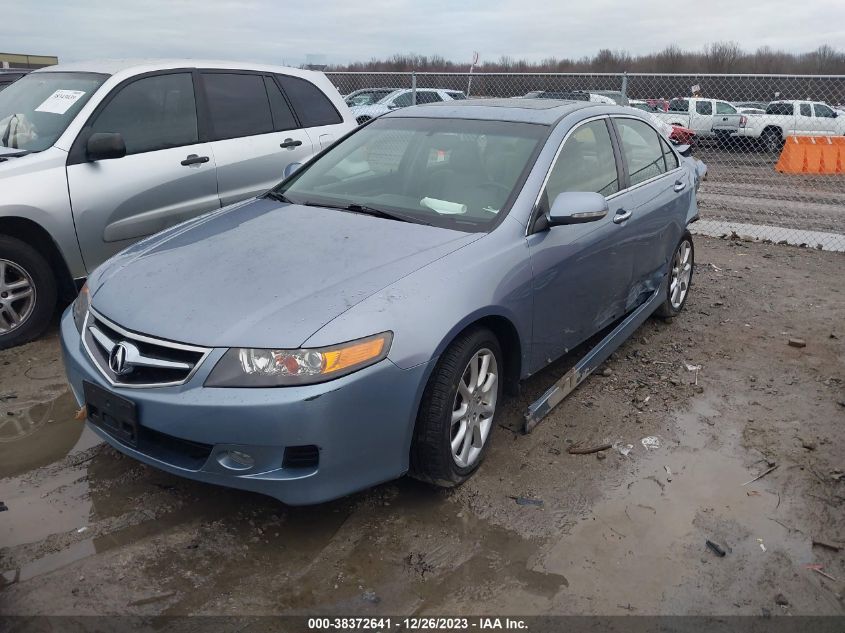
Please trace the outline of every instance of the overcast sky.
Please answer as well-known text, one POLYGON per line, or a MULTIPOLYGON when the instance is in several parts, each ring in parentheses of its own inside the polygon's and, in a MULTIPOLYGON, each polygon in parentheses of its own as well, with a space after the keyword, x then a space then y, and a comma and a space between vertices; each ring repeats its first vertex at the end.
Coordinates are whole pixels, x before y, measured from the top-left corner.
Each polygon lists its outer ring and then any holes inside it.
POLYGON ((706 0, 689 3, 677 0, 579 0, 573 3, 548 0, 299 0, 295 2, 264 0, 22 0, 2 4, 1 52, 58 55, 61 61, 129 57, 180 57, 230 59, 299 65, 308 54, 321 56, 326 63, 342 63, 401 53, 437 54, 456 61, 469 61, 474 50, 480 51, 481 60, 495 61, 502 55, 536 61, 546 57, 577 57, 594 54, 599 48, 623 49, 634 54, 656 51, 672 43, 698 50, 711 41, 734 40, 750 51, 763 44, 796 52, 811 51, 824 42, 840 48, 845 47, 845 0, 706 0))

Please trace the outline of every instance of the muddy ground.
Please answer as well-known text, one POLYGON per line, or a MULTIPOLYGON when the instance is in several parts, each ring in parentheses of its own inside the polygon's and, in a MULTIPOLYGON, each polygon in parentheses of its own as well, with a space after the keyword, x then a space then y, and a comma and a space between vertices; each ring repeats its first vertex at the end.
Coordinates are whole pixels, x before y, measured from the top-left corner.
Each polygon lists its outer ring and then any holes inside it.
POLYGON ((671 323, 650 321, 528 437, 519 433, 523 410, 562 372, 559 364, 535 376, 500 413, 492 450, 479 473, 460 489, 444 493, 405 478, 319 507, 286 508, 270 498, 182 480, 140 464, 101 444, 73 418, 75 404, 65 389, 55 330, 43 340, 0 355, 0 498, 8 507, 0 516, 0 613, 13 614, 767 614, 845 614, 845 552, 813 544, 814 539, 835 546, 845 544, 845 255, 738 241, 698 238, 697 273, 687 311, 671 323), (617 443, 598 455, 571 456, 568 447, 617 443), (708 538, 726 550, 724 558, 705 547, 708 538), (743 485, 773 465, 778 467, 756 482, 743 485), (641 441, 653 435, 660 445, 649 449, 641 441), (804 339, 806 347, 789 346, 789 338, 804 339))

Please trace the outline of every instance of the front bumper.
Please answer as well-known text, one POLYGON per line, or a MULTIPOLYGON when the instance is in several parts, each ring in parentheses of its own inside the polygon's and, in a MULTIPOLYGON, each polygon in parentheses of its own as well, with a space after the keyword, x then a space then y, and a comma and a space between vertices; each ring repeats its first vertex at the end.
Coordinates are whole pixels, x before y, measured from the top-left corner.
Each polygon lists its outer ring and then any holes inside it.
POLYGON ((320 503, 399 477, 407 471, 412 431, 430 363, 403 370, 387 360, 344 377, 313 386, 273 388, 205 388, 203 382, 226 349, 215 349, 186 384, 172 387, 130 388, 110 386, 84 350, 69 307, 61 318, 61 342, 67 377, 77 402, 83 403, 83 379, 135 402, 140 426, 148 438, 136 448, 125 445, 98 427, 89 424, 93 431, 122 453, 165 471, 200 481, 262 493, 293 505, 320 503), (316 446, 320 451, 317 465, 282 467, 286 447, 316 446), (231 451, 247 453, 255 460, 251 468, 236 471, 226 467, 225 454, 231 451), (208 454, 195 450, 197 445, 208 447, 208 454))

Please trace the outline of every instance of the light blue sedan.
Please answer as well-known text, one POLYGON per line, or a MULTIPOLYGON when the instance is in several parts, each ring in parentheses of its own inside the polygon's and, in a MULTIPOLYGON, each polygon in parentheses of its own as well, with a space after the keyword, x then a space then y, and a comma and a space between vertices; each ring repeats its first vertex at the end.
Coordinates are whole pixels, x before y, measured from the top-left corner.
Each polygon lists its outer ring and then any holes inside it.
POLYGON ((204 215, 141 241, 100 266, 62 320, 61 337, 69 382, 93 430, 116 449, 157 468, 189 478, 268 494, 292 505, 326 501, 408 473, 443 487, 461 484, 480 466, 490 445, 502 399, 523 380, 600 332, 605 338, 527 412, 528 430, 653 312, 670 317, 680 313, 689 293, 694 249, 687 225, 698 217, 695 194, 705 166, 682 155, 633 109, 594 103, 520 99, 464 101, 406 108, 373 120, 299 168, 266 195, 204 215))

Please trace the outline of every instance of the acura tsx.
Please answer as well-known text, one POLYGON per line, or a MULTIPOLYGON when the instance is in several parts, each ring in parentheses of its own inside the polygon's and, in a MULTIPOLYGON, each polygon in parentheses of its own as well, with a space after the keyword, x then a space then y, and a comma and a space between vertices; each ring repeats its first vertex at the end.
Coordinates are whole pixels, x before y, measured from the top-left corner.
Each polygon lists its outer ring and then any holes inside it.
POLYGON ((291 504, 317 503, 408 474, 441 486, 456 486, 477 470, 489 448, 503 395, 562 355, 634 314, 677 316, 687 299, 693 269, 693 243, 687 226, 698 217, 695 193, 706 168, 698 161, 683 156, 633 109, 591 102, 493 99, 409 107, 370 121, 289 174, 264 195, 205 214, 134 244, 97 268, 62 319, 61 336, 69 382, 91 428, 116 449, 163 470, 197 480, 265 493, 291 504))

